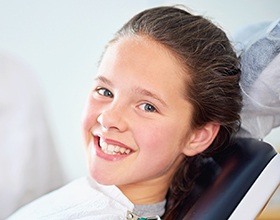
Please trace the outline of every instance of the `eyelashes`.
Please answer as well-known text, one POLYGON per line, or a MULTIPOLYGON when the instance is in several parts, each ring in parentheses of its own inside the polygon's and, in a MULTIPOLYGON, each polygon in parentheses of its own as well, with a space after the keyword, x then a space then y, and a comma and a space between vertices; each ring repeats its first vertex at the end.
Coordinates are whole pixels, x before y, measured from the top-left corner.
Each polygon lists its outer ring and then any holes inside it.
POLYGON ((144 103, 140 105, 139 104, 139 108, 144 111, 147 112, 158 112, 156 108, 152 105, 148 103, 144 103))
POLYGON ((99 87, 100 88, 96 88, 95 91, 100 95, 106 97, 113 98, 114 97, 113 93, 109 90, 105 88, 99 87))

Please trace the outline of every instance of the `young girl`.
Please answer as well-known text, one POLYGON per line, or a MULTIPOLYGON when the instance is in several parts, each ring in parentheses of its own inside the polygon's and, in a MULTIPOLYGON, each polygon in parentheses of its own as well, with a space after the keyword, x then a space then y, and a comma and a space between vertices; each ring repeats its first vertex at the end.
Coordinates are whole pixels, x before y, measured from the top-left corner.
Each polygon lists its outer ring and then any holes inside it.
POLYGON ((143 11, 135 16, 122 27, 108 44, 102 56, 96 77, 86 105, 83 126, 90 178, 79 179, 56 191, 32 203, 15 214, 11 219, 35 218, 58 219, 132 219, 175 219, 182 200, 187 197, 196 176, 199 172, 199 164, 203 157, 211 155, 229 145, 232 137, 239 128, 239 114, 241 107, 241 98, 239 84, 240 71, 238 60, 224 32, 207 20, 200 16, 196 16, 176 7, 159 7, 143 11))

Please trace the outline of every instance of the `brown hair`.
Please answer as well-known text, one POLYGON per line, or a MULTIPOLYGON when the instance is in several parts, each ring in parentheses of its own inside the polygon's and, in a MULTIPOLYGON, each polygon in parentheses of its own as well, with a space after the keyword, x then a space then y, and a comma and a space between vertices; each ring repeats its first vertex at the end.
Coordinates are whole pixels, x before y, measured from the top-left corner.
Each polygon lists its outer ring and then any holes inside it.
POLYGON ((198 128, 209 122, 215 122, 221 125, 219 132, 217 136, 209 148, 199 155, 192 157, 186 157, 180 166, 173 180, 168 193, 166 211, 163 219, 175 219, 181 202, 187 195, 199 171, 199 165, 202 157, 210 156, 218 150, 228 146, 233 136, 239 128, 240 120, 239 113, 241 109, 241 95, 239 86, 240 70, 239 62, 233 49, 225 33, 210 21, 200 16, 193 15, 183 9, 168 6, 149 9, 139 13, 126 23, 117 33, 113 41, 121 37, 129 35, 140 35, 148 37, 163 45, 171 51, 180 62, 185 70, 189 77, 186 77, 186 98, 192 103, 194 110, 192 124, 192 128, 198 128))

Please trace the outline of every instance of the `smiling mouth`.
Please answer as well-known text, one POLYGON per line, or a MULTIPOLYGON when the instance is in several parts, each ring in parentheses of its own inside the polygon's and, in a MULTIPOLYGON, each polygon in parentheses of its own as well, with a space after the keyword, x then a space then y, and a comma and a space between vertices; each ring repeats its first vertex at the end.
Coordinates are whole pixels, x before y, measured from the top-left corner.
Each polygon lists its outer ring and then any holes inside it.
POLYGON ((131 153, 131 149, 125 148, 117 145, 111 144, 106 143, 102 138, 99 138, 99 146, 104 153, 110 155, 129 155, 127 154, 131 153))

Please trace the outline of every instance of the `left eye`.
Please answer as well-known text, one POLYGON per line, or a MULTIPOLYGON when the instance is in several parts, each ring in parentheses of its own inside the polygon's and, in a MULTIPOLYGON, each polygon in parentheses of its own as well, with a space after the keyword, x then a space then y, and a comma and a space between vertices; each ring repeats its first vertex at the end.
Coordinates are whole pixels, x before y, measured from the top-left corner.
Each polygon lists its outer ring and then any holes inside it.
POLYGON ((156 108, 152 105, 147 103, 143 104, 142 104, 138 107, 141 109, 147 112, 157 112, 156 108))
POLYGON ((113 97, 113 93, 109 90, 105 88, 97 88, 96 90, 98 93, 99 94, 103 96, 112 98, 113 97))

